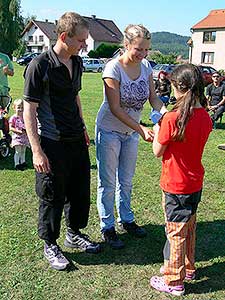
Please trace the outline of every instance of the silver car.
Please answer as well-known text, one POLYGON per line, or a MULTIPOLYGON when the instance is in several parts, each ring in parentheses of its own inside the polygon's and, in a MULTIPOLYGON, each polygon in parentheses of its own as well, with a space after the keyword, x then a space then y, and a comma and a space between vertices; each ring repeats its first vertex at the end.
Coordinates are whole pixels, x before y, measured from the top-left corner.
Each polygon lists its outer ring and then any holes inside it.
POLYGON ((105 64, 103 61, 104 60, 98 59, 94 59, 88 58, 90 59, 84 59, 83 62, 83 71, 91 71, 102 72, 104 68, 105 64))

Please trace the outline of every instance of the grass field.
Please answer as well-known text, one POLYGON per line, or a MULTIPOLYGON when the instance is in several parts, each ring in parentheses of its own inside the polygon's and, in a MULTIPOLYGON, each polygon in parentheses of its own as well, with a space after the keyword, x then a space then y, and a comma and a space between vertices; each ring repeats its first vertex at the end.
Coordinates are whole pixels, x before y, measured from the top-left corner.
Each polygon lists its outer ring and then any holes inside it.
MULTIPOLYGON (((161 208, 161 192, 159 187, 160 161, 154 158, 150 144, 140 141, 139 152, 136 173, 133 184, 133 191, 132 200, 137 222, 145 227, 149 235, 144 239, 133 240, 126 234, 120 235, 126 244, 125 250, 113 251, 106 247, 103 252, 97 255, 92 255, 66 249, 63 245, 65 225, 63 220, 59 242, 66 254, 73 262, 74 266, 68 272, 58 272, 51 269, 43 257, 43 242, 38 239, 36 230, 37 224, 38 201, 34 189, 34 172, 32 165, 30 152, 27 153, 29 168, 23 172, 13 171, 13 153, 9 158, 0 160, 0 181, 1 185, 0 204, 0 300, 26 300, 35 299, 70 300, 74 299, 85 300, 150 300, 168 300, 177 298, 164 294, 157 293, 149 287, 149 277, 159 273, 159 269, 163 261, 162 252, 164 240, 163 214, 161 208)), ((197 280, 186 284, 186 295, 180 298, 187 300, 225 300, 225 203, 224 199, 225 191, 225 152, 217 150, 217 145, 225 141, 225 124, 221 124, 219 129, 213 130, 206 147, 203 160, 206 172, 203 196, 198 211, 197 244, 196 254, 197 280)), ((84 114, 91 140, 94 140, 94 121, 102 99, 102 83, 100 74, 85 73, 83 79, 83 89, 81 95, 84 114)), ((91 203, 90 220, 86 232, 94 239, 100 242, 99 223, 96 206, 96 174, 95 147, 93 142, 90 147, 90 153, 92 166, 91 203)), ((11 93, 14 99, 23 95, 23 82, 22 73, 24 68, 15 65, 15 76, 10 79, 11 93)), ((142 120, 152 126, 148 119, 149 108, 146 104, 142 120)))

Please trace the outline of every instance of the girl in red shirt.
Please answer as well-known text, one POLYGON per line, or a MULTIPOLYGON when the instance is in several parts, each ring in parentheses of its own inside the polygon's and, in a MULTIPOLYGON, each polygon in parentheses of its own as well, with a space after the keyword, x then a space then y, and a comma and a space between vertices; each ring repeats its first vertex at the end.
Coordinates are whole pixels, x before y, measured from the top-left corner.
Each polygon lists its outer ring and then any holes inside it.
POLYGON ((184 294, 184 280, 191 280, 195 278, 195 242, 196 220, 196 212, 199 201, 200 203, 204 173, 204 169, 201 162, 203 151, 209 135, 212 129, 212 122, 205 108, 207 104, 204 94, 204 85, 201 73, 197 66, 190 64, 185 64, 177 66, 172 73, 170 78, 175 97, 177 101, 172 111, 165 114, 160 124, 156 124, 154 127, 155 134, 153 144, 153 151, 156 157, 162 157, 162 169, 160 183, 163 193, 163 207, 165 216, 167 240, 164 247, 164 266, 159 270, 164 276, 153 276, 150 281, 151 286, 157 290, 179 296, 184 294))

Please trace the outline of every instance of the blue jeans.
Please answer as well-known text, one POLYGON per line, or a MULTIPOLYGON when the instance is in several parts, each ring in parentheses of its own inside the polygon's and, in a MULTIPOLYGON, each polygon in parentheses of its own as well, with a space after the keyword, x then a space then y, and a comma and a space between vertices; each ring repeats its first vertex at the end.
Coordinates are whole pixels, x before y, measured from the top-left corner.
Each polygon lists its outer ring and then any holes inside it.
POLYGON ((132 180, 134 175, 136 164, 138 146, 139 138, 139 134, 135 132, 131 134, 125 134, 113 131, 107 132, 101 129, 96 129, 96 152, 98 171, 98 181, 97 202, 97 206, 100 219, 100 225, 102 232, 110 228, 114 227, 115 218, 114 217, 114 202, 115 200, 118 216, 118 223, 129 223, 134 221, 134 215, 131 207, 131 203, 132 180))

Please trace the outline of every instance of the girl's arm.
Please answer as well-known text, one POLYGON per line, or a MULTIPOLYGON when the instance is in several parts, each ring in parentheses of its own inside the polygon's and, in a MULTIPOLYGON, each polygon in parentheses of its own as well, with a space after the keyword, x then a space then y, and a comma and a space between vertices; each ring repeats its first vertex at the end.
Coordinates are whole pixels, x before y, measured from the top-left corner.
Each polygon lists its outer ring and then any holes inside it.
POLYGON ((122 122, 140 134, 145 141, 152 141, 153 137, 151 130, 146 127, 141 125, 130 117, 122 108, 120 104, 120 98, 119 83, 117 80, 109 78, 105 78, 104 80, 105 90, 109 105, 111 111, 113 115, 119 119, 122 122))
POLYGON ((154 134, 153 145, 153 151, 154 155, 158 158, 162 156, 164 153, 167 147, 167 145, 163 145, 158 142, 158 134, 160 127, 157 122, 157 124, 153 127, 154 132, 155 136, 154 134))
POLYGON ((10 131, 12 131, 14 133, 21 135, 23 132, 23 130, 16 129, 14 119, 13 119, 9 121, 9 127, 10 131))

